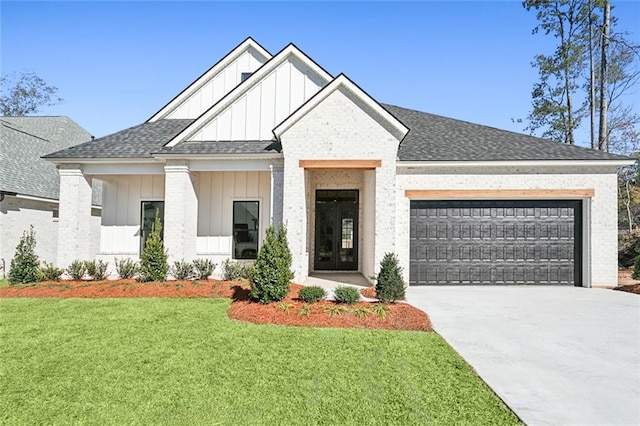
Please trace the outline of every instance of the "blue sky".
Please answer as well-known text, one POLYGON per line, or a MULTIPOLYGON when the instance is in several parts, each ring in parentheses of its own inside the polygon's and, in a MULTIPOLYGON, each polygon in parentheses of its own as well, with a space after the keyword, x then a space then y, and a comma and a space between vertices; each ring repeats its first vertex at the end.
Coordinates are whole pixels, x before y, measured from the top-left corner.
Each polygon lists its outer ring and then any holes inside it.
MULTIPOLYGON (((98 137, 138 124, 144 121, 213 64, 248 36, 252 36, 273 54, 290 42, 294 43, 333 75, 343 72, 379 101, 515 131, 522 131, 524 125, 512 122, 511 118, 525 118, 530 108, 530 91, 538 75, 530 64, 536 53, 551 53, 555 42, 552 38, 530 33, 536 23, 535 14, 522 8, 520 1, 425 2, 140 2, 101 2, 85 1, 59 2, 1 1, 1 73, 25 70, 34 71, 49 83, 58 87, 64 102, 40 112, 47 115, 67 115, 98 137)), ((619 30, 636 31, 632 38, 640 41, 640 1, 613 1, 619 30)), ((626 100, 640 112, 640 100, 637 92, 626 100)))

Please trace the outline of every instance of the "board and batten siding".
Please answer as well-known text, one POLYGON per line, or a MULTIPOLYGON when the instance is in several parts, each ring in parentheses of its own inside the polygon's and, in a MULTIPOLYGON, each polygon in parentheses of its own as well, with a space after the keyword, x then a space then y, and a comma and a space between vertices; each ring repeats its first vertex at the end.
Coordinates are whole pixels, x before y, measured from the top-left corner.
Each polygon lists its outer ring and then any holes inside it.
POLYGON ((241 81, 241 73, 252 73, 264 64, 265 60, 254 49, 250 48, 204 84, 192 95, 166 117, 170 119, 194 119, 198 117, 228 93, 234 89, 241 81))
POLYGON ((163 175, 121 175, 119 176, 105 176, 99 177, 104 181, 103 188, 103 206, 100 245, 100 254, 120 254, 139 255, 140 239, 141 201, 164 201, 165 184, 163 175))
POLYGON ((219 255, 230 258, 232 251, 233 217, 233 201, 259 201, 260 211, 259 225, 260 231, 260 241, 264 240, 265 230, 270 224, 270 210, 271 198, 270 194, 271 182, 270 172, 264 171, 230 171, 226 172, 199 172, 197 251, 198 256, 219 255))
POLYGON ((319 91, 324 83, 304 65, 294 58, 290 58, 254 86, 208 123, 189 140, 196 141, 266 140, 273 139, 272 129, 319 91))

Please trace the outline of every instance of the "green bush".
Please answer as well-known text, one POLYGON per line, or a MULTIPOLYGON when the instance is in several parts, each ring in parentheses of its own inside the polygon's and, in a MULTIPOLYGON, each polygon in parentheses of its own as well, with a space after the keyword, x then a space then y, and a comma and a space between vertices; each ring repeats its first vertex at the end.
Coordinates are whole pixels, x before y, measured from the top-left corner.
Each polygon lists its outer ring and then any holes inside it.
POLYGON ((398 300, 404 299, 405 295, 405 284, 402 275, 402 269, 399 265, 398 257, 393 253, 386 253, 383 258, 380 264, 380 271, 376 278, 376 296, 382 303, 392 303, 398 300))
POLYGON ((168 255, 164 247, 161 235, 162 225, 159 217, 157 214, 153 224, 151 233, 147 239, 145 246, 141 255, 139 274, 138 278, 140 282, 161 281, 165 281, 169 269, 169 265, 167 261, 168 255))
POLYGON ((194 268, 192 263, 183 259, 180 261, 175 261, 173 266, 171 268, 171 275, 177 280, 187 280, 191 279, 194 275, 194 268))
POLYGON ((64 269, 55 267, 53 263, 44 262, 40 268, 39 273, 39 277, 41 281, 60 281, 61 277, 64 272, 64 269))
POLYGON ((134 277, 139 271, 139 267, 138 263, 128 258, 120 259, 114 258, 115 266, 117 273, 121 279, 129 279, 134 277))
POLYGON ((32 225, 28 231, 24 231, 16 248, 14 256, 10 264, 10 270, 8 278, 10 284, 37 282, 39 277, 39 259, 35 252, 36 241, 34 229, 32 225))
POLYGON ((253 273, 254 265, 249 263, 242 263, 233 261, 227 258, 222 264, 223 274, 223 279, 230 281, 241 279, 247 280, 251 280, 253 273))
POLYGON ((216 265, 211 259, 202 258, 193 260, 193 265, 195 272, 196 279, 203 280, 207 280, 213 273, 215 269, 216 265))
POLYGON ((76 281, 81 280, 84 278, 86 272, 86 262, 79 260, 74 260, 68 267, 66 271, 71 278, 76 281))
POLYGON ((290 290, 290 281, 294 276, 291 270, 291 264, 292 260, 286 236, 286 228, 282 227, 277 229, 271 225, 266 231, 266 238, 258 254, 251 280, 251 297, 263 303, 267 303, 284 299, 290 290))
POLYGON ((104 280, 107 276, 106 272, 108 267, 108 263, 101 260, 95 260, 91 261, 84 261, 86 273, 90 276, 92 280, 104 280))
POLYGON ((334 290, 334 296, 336 301, 340 303, 351 304, 356 304, 360 299, 360 294, 358 289, 354 287, 348 286, 337 286, 334 290))
POLYGON ((634 266, 632 274, 632 278, 635 279, 640 279, 640 255, 639 255, 635 258, 634 265, 634 266))
POLYGON ((316 302, 321 300, 327 297, 327 292, 322 288, 318 286, 308 286, 300 289, 299 294, 299 298, 305 302, 310 303, 316 302))

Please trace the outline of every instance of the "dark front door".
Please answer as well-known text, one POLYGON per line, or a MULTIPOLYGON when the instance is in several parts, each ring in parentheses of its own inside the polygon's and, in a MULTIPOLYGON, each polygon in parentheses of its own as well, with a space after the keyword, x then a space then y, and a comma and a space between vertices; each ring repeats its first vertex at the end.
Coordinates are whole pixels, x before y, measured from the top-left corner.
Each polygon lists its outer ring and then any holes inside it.
POLYGON ((314 266, 316 270, 358 270, 358 190, 316 190, 315 246, 315 259, 314 266))

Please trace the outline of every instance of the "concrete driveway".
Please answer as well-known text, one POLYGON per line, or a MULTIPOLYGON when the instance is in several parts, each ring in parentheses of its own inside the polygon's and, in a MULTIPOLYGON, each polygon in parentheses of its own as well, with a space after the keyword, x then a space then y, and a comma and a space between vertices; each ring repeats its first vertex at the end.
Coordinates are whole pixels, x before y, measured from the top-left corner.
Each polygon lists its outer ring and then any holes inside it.
POLYGON ((461 287, 409 287, 407 295, 408 301, 428 313, 436 330, 478 373, 493 390, 529 425, 552 424, 640 425, 640 296, 611 290, 568 287, 489 287, 465 286, 461 287))

